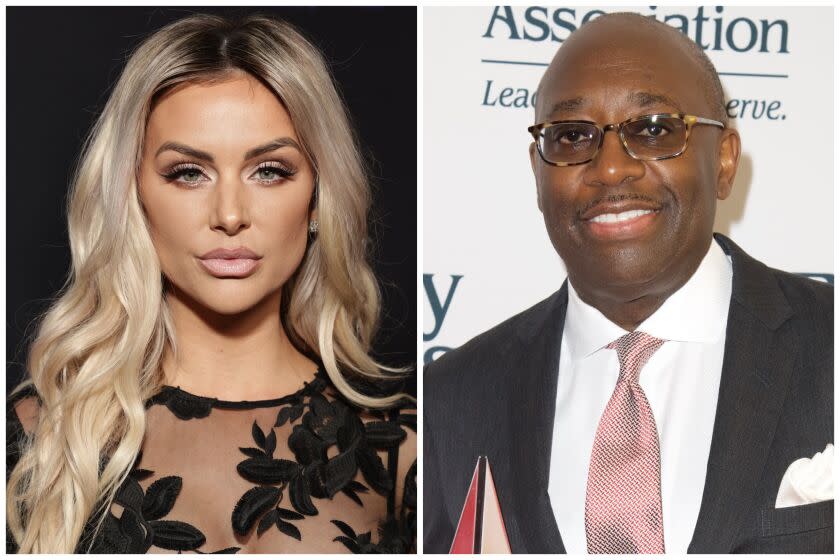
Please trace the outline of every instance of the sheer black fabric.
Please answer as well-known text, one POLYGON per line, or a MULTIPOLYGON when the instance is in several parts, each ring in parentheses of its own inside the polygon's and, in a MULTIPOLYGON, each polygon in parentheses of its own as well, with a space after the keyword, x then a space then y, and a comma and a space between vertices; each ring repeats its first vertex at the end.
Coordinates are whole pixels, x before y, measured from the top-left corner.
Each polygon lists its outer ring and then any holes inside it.
MULTIPOLYGON (((414 551, 416 536, 416 451, 406 443, 407 429, 416 432, 416 415, 396 408, 385 412, 362 410, 345 399, 331 384, 321 367, 312 380, 293 394, 271 400, 233 402, 198 396, 169 385, 147 402, 147 431, 140 456, 108 512, 102 527, 95 531, 96 516, 91 517, 76 551, 101 553, 192 552, 202 553, 269 552, 305 553, 372 552, 401 553, 414 551)), ((24 398, 38 398, 30 392, 7 403, 7 474, 17 461, 23 428, 14 406, 24 398)), ((17 549, 7 531, 7 552, 17 549)))

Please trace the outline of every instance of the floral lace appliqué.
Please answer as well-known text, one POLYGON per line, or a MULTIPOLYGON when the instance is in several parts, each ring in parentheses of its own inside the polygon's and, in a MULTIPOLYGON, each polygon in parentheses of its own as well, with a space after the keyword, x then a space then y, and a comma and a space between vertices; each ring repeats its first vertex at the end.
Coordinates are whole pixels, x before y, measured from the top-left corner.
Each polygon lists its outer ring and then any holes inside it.
MULTIPOLYGON (((337 399, 330 401, 321 393, 326 386, 325 380, 319 377, 289 399, 288 404, 279 410, 273 427, 265 432, 254 422, 251 433, 256 447, 239 448, 247 458, 237 465, 237 470, 243 478, 258 485, 247 491, 239 500, 232 514, 232 525, 237 534, 246 535, 256 523, 259 536, 274 525, 280 532, 298 540, 302 537, 294 522, 319 513, 312 498, 331 499, 340 491, 362 506, 359 494, 368 492, 368 487, 354 480, 359 470, 370 488, 382 495, 391 496, 394 490, 394 481, 376 451, 397 449, 407 435, 399 424, 416 425, 416 418, 411 415, 398 416, 390 422, 380 413, 377 420, 364 424, 352 407, 337 399), (277 443, 274 429, 296 420, 302 416, 301 422, 293 427, 287 443, 295 457, 295 461, 273 457, 277 443), (328 450, 335 445, 339 452, 330 458, 328 450), (283 507, 287 502, 292 509, 283 507)), ((350 540, 359 539, 348 525, 338 520, 333 521, 345 535, 335 538, 354 551, 367 551, 372 545, 369 533, 360 546, 347 544, 350 540)), ((395 546, 392 541, 388 548, 400 548, 401 553, 409 551, 414 538, 410 538, 404 547, 395 546)), ((382 526, 387 529, 390 524, 401 523, 395 519, 388 519, 382 526)), ((382 537, 394 531, 386 530, 382 537)))
POLYGON ((149 405, 156 404, 163 404, 177 417, 182 420, 189 420, 195 418, 203 418, 208 416, 211 412, 214 405, 218 402, 217 399, 196 396, 181 390, 180 387, 164 387, 159 393, 150 399, 149 405))
MULTIPOLYGON (((139 482, 153 475, 153 471, 136 468, 142 457, 142 453, 135 463, 135 467, 116 493, 114 503, 123 507, 123 511, 119 519, 110 512, 105 518, 101 538, 95 541, 91 553, 147 552, 152 545, 162 549, 178 552, 191 551, 202 553, 198 549, 205 544, 206 538, 202 531, 190 524, 179 521, 161 519, 171 511, 182 488, 182 478, 178 476, 165 476, 152 483, 144 492, 139 482)), ((238 551, 238 546, 213 552, 217 553, 234 553, 238 551)), ((81 544, 77 552, 85 551, 81 544)), ((81 541, 82 544, 87 540, 84 536, 81 541)))
MULTIPOLYGON (((244 536, 256 527, 257 537, 274 530, 292 539, 303 540, 299 523, 307 517, 318 515, 317 500, 332 499, 340 492, 361 508, 365 506, 362 497, 372 491, 387 498, 387 516, 380 522, 375 539, 371 531, 359 534, 345 521, 332 519, 337 533, 328 537, 356 553, 405 553, 414 551, 416 536, 416 461, 406 476, 402 504, 395 504, 395 486, 399 446, 407 437, 406 428, 416 431, 416 414, 400 414, 398 410, 365 413, 373 419, 363 422, 360 409, 346 401, 332 386, 324 370, 320 368, 313 381, 291 395, 258 404, 279 406, 273 425, 264 431, 255 420, 251 427, 252 446, 238 448, 243 457, 236 467, 237 474, 255 485, 239 498, 231 514, 231 527, 237 535, 244 536), (288 424, 293 427, 286 443, 294 458, 277 458, 277 429, 288 424), (385 452, 387 459, 385 465, 378 452, 385 452), (365 484, 356 480, 360 472, 365 484)), ((99 515, 90 516, 76 552, 119 553, 145 553, 153 546, 168 551, 206 553, 201 550, 207 540, 202 530, 186 522, 164 519, 173 509, 183 487, 181 476, 164 476, 151 483, 144 492, 141 482, 155 474, 150 470, 139 468, 142 453, 114 498, 119 517, 110 509, 98 526, 99 515)), ((175 387, 165 387, 146 404, 162 404, 180 420, 188 421, 208 417, 214 409, 249 409, 256 403, 235 403, 193 395, 175 387)), ((237 553, 240 547, 229 547, 212 553, 237 553)))

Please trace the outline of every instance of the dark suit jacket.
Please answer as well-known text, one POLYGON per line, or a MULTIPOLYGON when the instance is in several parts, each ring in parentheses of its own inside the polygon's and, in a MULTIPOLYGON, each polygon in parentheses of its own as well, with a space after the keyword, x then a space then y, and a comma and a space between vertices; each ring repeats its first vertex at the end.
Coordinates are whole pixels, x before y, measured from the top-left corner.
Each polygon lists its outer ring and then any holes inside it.
MULTIPOLYGON (((833 439, 833 287, 767 267, 746 254, 730 240, 717 234, 716 239, 733 261, 733 283, 718 403, 700 513, 688 552, 720 553, 729 552, 833 552, 833 501, 775 510, 775 501, 783 473, 794 460, 821 452, 833 439)), ((549 298, 441 357, 425 368, 424 385, 424 552, 448 552, 478 455, 488 455, 513 552, 544 553, 565 552, 547 493, 560 347, 568 296, 566 284, 549 298)))

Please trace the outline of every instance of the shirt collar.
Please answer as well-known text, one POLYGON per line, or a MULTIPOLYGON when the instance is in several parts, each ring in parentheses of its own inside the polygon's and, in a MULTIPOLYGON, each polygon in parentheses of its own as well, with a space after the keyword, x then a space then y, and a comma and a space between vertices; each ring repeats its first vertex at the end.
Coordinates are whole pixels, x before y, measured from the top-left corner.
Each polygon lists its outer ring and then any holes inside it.
MULTIPOLYGON (((717 242, 711 242, 709 249, 695 272, 685 284, 673 294, 636 329, 661 339, 688 342, 710 343, 718 339, 726 324, 732 288, 732 264, 717 242)), ((628 332, 605 317, 600 311, 581 300, 570 281, 568 285, 569 299, 564 329, 564 350, 569 352, 573 360, 584 358, 605 346, 628 332)))

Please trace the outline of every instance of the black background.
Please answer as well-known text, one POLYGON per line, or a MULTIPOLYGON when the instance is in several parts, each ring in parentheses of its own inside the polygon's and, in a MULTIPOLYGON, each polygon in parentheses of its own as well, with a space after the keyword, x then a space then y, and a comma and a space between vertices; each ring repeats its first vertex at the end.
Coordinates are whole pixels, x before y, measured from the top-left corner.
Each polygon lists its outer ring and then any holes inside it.
POLYGON ((67 192, 84 138, 101 111, 132 49, 151 33, 166 24, 193 13, 210 13, 236 17, 256 12, 279 17, 293 24, 322 50, 339 85, 362 144, 362 152, 373 174, 374 205, 370 221, 374 246, 373 265, 383 293, 382 327, 374 345, 374 355, 389 365, 414 365, 416 361, 416 197, 416 9, 412 7, 205 8, 192 6, 177 8, 141 7, 7 7, 7 236, 7 389, 13 388, 23 375, 28 344, 34 336, 38 317, 48 307, 68 274, 70 258, 66 226, 67 192))

